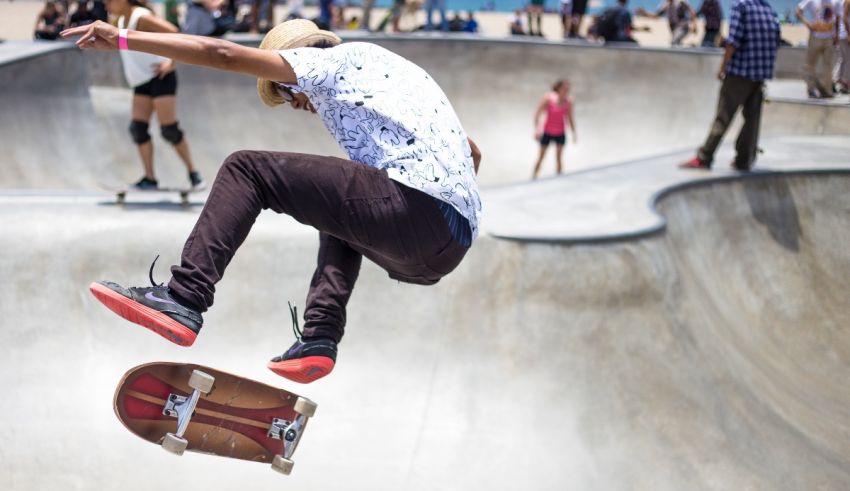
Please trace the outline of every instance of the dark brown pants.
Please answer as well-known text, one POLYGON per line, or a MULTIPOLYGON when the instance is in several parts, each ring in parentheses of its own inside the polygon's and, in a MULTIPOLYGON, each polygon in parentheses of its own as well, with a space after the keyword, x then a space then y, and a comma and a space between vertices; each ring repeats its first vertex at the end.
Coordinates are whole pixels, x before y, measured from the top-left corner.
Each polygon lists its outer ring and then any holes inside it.
POLYGON ((705 143, 698 151, 698 159, 711 164, 716 150, 728 128, 738 108, 742 108, 744 123, 737 138, 735 164, 739 168, 751 168, 757 155, 764 85, 763 81, 754 81, 728 74, 723 81, 720 92, 715 118, 705 143))
MULTIPOLYGON (((339 341, 344 333, 346 305, 358 276, 363 255, 387 271, 391 278, 406 282, 427 285, 435 283, 459 264, 467 250, 454 240, 434 198, 389 179, 385 171, 343 159, 302 154, 252 151, 240 151, 229 156, 218 173, 205 206, 184 248, 180 265, 172 267, 172 279, 169 286, 176 295, 200 311, 206 311, 213 303, 215 287, 238 248, 246 238, 256 218, 264 208, 288 215, 321 231, 316 271, 310 284, 303 332, 305 336, 327 336, 339 341)), ((255 285, 254 288, 265 288, 269 285, 255 285)))

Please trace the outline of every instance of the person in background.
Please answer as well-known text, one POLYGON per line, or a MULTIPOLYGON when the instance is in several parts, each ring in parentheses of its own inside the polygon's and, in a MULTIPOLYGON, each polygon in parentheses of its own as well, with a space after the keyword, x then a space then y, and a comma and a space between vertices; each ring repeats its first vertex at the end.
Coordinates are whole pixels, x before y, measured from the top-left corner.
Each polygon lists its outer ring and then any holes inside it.
POLYGON ((804 68, 806 79, 808 96, 812 98, 833 98, 833 69, 835 65, 835 49, 838 42, 838 23, 836 5, 832 0, 801 0, 796 9, 796 17, 809 29, 809 35, 805 67, 804 68))
POLYGON ((556 145, 556 166, 557 174, 562 174, 562 159, 563 149, 566 143, 566 124, 569 123, 574 143, 577 143, 576 128, 573 117, 573 102, 569 95, 570 87, 569 82, 563 79, 558 81, 552 86, 552 91, 546 94, 541 101, 534 116, 535 138, 540 144, 540 152, 533 173, 532 179, 537 179, 544 156, 549 144, 554 141, 556 145), (546 116, 545 120, 540 120, 544 112, 546 116))
POLYGON ((404 13, 407 0, 393 0, 393 6, 390 13, 391 17, 392 32, 396 33, 401 32, 400 24, 401 18, 404 13))
POLYGON ((542 17, 544 10, 544 6, 545 0, 531 0, 531 2, 527 8, 529 35, 542 37, 542 17), (537 30, 535 32, 535 22, 537 26, 537 30))
POLYGON ((477 21, 474 17, 474 11, 467 11, 467 19, 465 23, 464 30, 465 32, 474 33, 478 33, 479 29, 479 25, 477 21))
POLYGON ((701 47, 716 47, 718 44, 723 17, 723 12, 719 0, 704 0, 695 15, 703 17, 705 22, 705 31, 703 39, 701 43, 701 47))
POLYGON ((46 2, 43 8, 38 14, 34 29, 34 38, 40 40, 56 40, 59 34, 64 28, 64 16, 55 2, 51 0, 46 2))
POLYGON ((370 32, 371 30, 371 15, 374 5, 375 0, 362 0, 362 19, 360 27, 363 30, 370 32))
POLYGON ((166 21, 167 21, 180 30, 179 17, 178 0, 164 0, 163 4, 164 6, 164 12, 166 21))
POLYGON ((838 10, 841 14, 839 22, 839 47, 840 61, 838 66, 836 79, 839 92, 845 94, 850 93, 850 0, 842 0, 838 10))
POLYGON ((465 21, 461 17, 459 12, 455 12, 452 16, 451 20, 449 22, 449 32, 463 32, 465 28, 465 21))
MULTIPOLYGON (((133 186, 144 191, 158 188, 158 182, 155 176, 153 158, 153 146, 149 129, 149 123, 154 111, 158 118, 162 137, 172 145, 186 167, 191 188, 201 189, 204 183, 199 172, 195 170, 186 138, 176 119, 176 102, 177 80, 174 61, 164 57, 134 51, 122 50, 120 54, 126 80, 134 92, 132 103, 132 114, 129 132, 138 149, 144 170, 144 175, 133 186)), ((117 28, 150 32, 173 33, 179 32, 172 24, 155 16, 141 0, 109 0, 108 6, 110 14, 117 18, 117 28)))
POLYGON ((725 44, 725 51, 717 77, 722 80, 715 118, 708 136, 694 158, 681 164, 680 168, 709 170, 712 166, 714 155, 736 112, 741 108, 744 122, 735 144, 736 156, 732 163, 733 169, 747 173, 754 165, 758 150, 758 142, 765 81, 772 78, 780 39, 780 26, 778 16, 766 0, 738 0, 731 5, 728 37, 725 44))
POLYGON ((572 17, 571 18, 572 4, 572 0, 560 0, 560 10, 560 14, 562 29, 562 36, 565 40, 569 37, 571 29, 572 17))
POLYGON ((333 2, 331 6, 332 18, 331 26, 332 30, 342 30, 346 29, 345 12, 345 6, 343 1, 337 1, 339 0, 333 2))
POLYGON ((182 27, 183 32, 196 35, 211 36, 217 31, 216 18, 220 14, 220 10, 224 4, 224 0, 199 0, 201 1, 190 0, 187 4, 184 23, 182 27))
POLYGON ((96 21, 88 8, 88 0, 78 0, 75 11, 70 17, 69 22, 69 27, 75 27, 89 24, 96 21))
POLYGON ((615 6, 605 10, 599 17, 596 23, 595 35, 603 39, 607 43, 611 42, 630 43, 636 43, 636 41, 632 36, 633 27, 631 14, 626 7, 628 0, 618 0, 615 6))
POLYGON ((580 31, 584 16, 586 14, 587 8, 588 0, 572 0, 572 5, 570 27, 570 33, 569 37, 574 38, 581 38, 580 31))
POLYGON ((697 28, 696 23, 696 14, 692 7, 684 0, 666 0, 655 13, 648 12, 642 8, 637 8, 636 15, 652 18, 657 18, 666 17, 671 33, 671 46, 680 46, 684 38, 691 32, 696 32, 697 28))
POLYGON ((526 30, 524 24, 524 19, 521 10, 515 10, 513 14, 509 19, 509 23, 510 31, 511 35, 526 35, 526 30))
POLYGON ((426 15, 426 19, 425 30, 430 31, 437 29, 438 30, 445 31, 450 30, 446 9, 446 0, 425 0, 424 6, 426 15), (433 22, 433 13, 435 9, 438 10, 440 17, 440 23, 438 28, 433 22))
POLYGON ((90 11, 93 18, 96 22, 98 20, 106 22, 108 19, 108 12, 107 12, 104 0, 93 0, 90 11))

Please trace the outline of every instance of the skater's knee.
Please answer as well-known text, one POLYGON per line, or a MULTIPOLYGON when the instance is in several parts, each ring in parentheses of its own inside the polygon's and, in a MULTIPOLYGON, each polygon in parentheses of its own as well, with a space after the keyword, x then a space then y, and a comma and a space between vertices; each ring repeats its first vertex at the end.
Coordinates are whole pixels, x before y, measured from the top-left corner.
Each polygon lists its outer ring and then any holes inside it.
POLYGON ((252 160, 251 156, 254 152, 247 150, 241 150, 230 153, 224 161, 222 167, 231 169, 236 168, 245 168, 250 166, 248 165, 252 160))
POLYGON ((161 134, 164 139, 174 145, 177 145, 183 141, 184 135, 183 131, 179 127, 179 122, 174 122, 173 124, 161 126, 161 134))
POLYGON ((134 142, 138 145, 144 144, 151 140, 151 137, 148 130, 149 128, 149 123, 142 121, 134 120, 130 122, 129 131, 131 135, 134 142))

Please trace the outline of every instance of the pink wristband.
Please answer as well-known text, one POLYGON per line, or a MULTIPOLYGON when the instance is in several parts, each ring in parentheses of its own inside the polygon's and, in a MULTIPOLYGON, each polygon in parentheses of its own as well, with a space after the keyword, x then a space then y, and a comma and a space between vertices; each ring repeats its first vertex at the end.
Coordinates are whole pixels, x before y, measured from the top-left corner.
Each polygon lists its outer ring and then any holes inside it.
POLYGON ((127 42, 128 29, 119 29, 119 37, 118 44, 119 50, 128 50, 128 40, 127 42))

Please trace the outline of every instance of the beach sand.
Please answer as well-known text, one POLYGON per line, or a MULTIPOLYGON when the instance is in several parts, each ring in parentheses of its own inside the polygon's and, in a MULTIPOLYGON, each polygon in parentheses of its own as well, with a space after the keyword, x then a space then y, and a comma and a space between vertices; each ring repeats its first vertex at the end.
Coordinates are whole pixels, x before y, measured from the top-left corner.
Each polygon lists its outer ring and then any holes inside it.
MULTIPOLYGON (((36 18, 44 2, 28 0, 0 0, 0 39, 11 40, 31 40, 36 18)), ((670 32, 665 19, 650 19, 635 17, 636 28, 647 27, 649 32, 636 32, 634 36, 641 46, 664 47, 670 44, 670 32)), ((512 14, 501 12, 480 12, 475 14, 480 26, 480 35, 484 37, 504 38, 509 36, 509 18, 512 14)), ((543 36, 549 40, 562 40, 562 31, 559 14, 544 14, 543 25, 543 36)), ((782 25, 782 37, 794 46, 804 43, 808 36, 804 26, 796 25, 782 25)), ((410 30, 424 23, 425 13, 420 10, 413 14, 407 14, 401 19, 401 29, 410 30)), ((697 46, 702 38, 702 25, 700 21, 698 32, 685 38, 684 46, 697 46)), ((372 16, 373 27, 385 16, 386 9, 374 9, 372 16)), ((345 13, 346 18, 361 15, 359 7, 349 7, 345 13)), ((277 6, 275 16, 279 19, 288 14, 287 6, 277 6)), ((304 7, 303 14, 309 18, 316 15, 317 9, 313 7, 304 7)), ((586 16, 581 32, 585 33, 590 19, 586 16)), ((156 4, 153 9, 162 16, 162 4, 156 4)))

